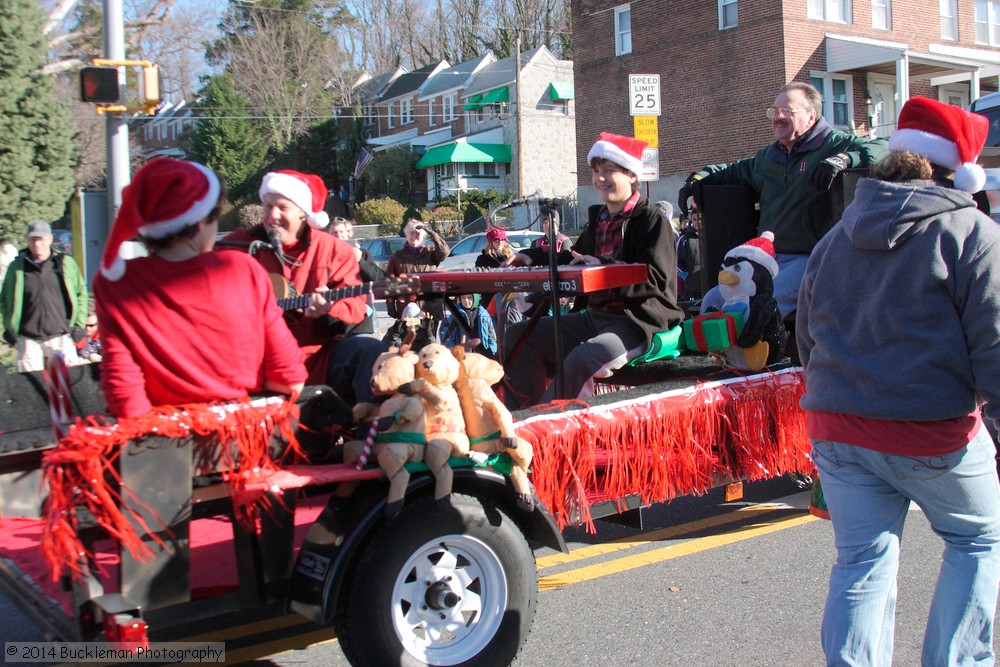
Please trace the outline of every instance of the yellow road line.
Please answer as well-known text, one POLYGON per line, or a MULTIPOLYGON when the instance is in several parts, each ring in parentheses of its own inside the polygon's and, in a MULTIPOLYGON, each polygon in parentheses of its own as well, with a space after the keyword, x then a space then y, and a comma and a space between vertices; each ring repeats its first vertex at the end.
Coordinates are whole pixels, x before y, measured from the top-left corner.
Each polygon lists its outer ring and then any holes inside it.
POLYGON ((294 649, 303 649, 329 642, 337 641, 332 626, 315 631, 240 648, 226 651, 226 664, 242 663, 294 649))
POLYGON ((296 613, 289 613, 283 616, 266 619, 242 625, 234 626, 202 634, 175 640, 173 641, 196 642, 209 642, 233 640, 248 636, 252 636, 299 625, 305 625, 309 622, 302 616, 296 613))
POLYGON ((539 570, 550 567, 571 563, 588 558, 647 544, 651 542, 674 538, 683 535, 742 521, 754 517, 789 508, 781 505, 757 505, 730 512, 643 534, 579 548, 567 554, 560 553, 538 558, 536 564, 539 570))
POLYGON ((819 519, 809 514, 803 514, 772 522, 759 523, 737 528, 719 535, 695 539, 681 544, 673 545, 599 564, 583 567, 557 574, 541 577, 539 581, 539 591, 545 591, 630 570, 647 565, 680 557, 723 546, 754 537, 809 523, 819 519))

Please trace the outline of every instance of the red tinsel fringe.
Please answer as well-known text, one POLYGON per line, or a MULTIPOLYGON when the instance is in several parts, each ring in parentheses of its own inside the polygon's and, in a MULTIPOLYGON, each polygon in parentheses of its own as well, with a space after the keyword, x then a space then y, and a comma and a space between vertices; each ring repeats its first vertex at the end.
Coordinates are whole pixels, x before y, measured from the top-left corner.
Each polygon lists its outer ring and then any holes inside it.
MULTIPOLYGON (((44 455, 42 464, 43 478, 49 493, 43 508, 45 523, 42 548, 54 582, 66 568, 75 577, 83 575, 86 561, 93 560, 77 534, 76 506, 86 507, 103 530, 140 560, 151 558, 153 551, 136 532, 135 524, 161 547, 166 546, 155 530, 151 529, 133 507, 147 507, 128 489, 124 498, 116 463, 122 447, 132 440, 148 436, 183 439, 192 436, 203 436, 207 443, 196 442, 195 461, 218 461, 217 467, 230 484, 238 519, 252 526, 256 517, 255 506, 239 503, 246 485, 259 475, 268 474, 279 468, 268 454, 272 436, 277 435, 288 443, 284 458, 304 459, 293 431, 293 420, 299 412, 294 404, 278 398, 220 404, 192 404, 160 407, 140 417, 119 419, 116 423, 101 415, 78 419, 55 448, 44 455), (206 446, 212 447, 212 452, 197 451, 206 446)), ((155 518, 165 528, 159 516, 155 518)))
POLYGON ((565 402, 562 413, 529 418, 517 424, 518 434, 534 444, 532 478, 538 498, 550 509, 560 528, 570 525, 583 525, 590 531, 595 531, 588 506, 601 501, 621 502, 629 495, 639 495, 643 504, 662 502, 681 495, 700 494, 729 479, 761 480, 794 471, 810 473, 813 469, 804 418, 798 403, 805 389, 800 372, 783 372, 695 385, 691 388, 604 406, 590 407, 578 402, 565 402))

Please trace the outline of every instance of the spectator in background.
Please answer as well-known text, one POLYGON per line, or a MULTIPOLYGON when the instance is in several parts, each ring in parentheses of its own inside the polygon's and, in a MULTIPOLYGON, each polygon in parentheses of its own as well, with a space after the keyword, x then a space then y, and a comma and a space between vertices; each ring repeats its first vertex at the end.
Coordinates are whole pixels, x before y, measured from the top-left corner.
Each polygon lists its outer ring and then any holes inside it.
POLYGON ((468 340, 478 338, 480 342, 471 350, 495 359, 497 352, 497 342, 493 321, 486 309, 481 306, 479 295, 471 294, 464 294, 459 297, 457 307, 458 316, 450 312, 446 314, 442 324, 440 338, 443 345, 450 347, 461 344, 463 339, 468 340))
MULTIPOLYGON (((386 271, 387 276, 394 277, 415 273, 433 271, 448 256, 450 249, 446 241, 432 228, 419 219, 409 219, 402 230, 405 241, 403 248, 394 252, 389 259, 386 271), (426 245, 428 238, 433 241, 433 248, 426 245)), ((387 311, 389 316, 397 319, 401 318, 403 309, 407 304, 418 300, 416 295, 387 298, 387 311)), ((440 322, 443 316, 442 304, 437 299, 429 302, 421 303, 421 309, 430 313, 436 321, 440 322)))
POLYGON ((86 282, 74 258, 52 249, 53 237, 51 227, 46 221, 34 220, 27 226, 27 247, 19 252, 8 268, 0 293, 0 314, 3 320, 4 340, 17 350, 17 372, 39 371, 44 369, 46 355, 55 351, 61 352, 69 366, 78 362, 74 339, 82 337, 88 309, 88 295, 86 282))
POLYGON ((370 253, 356 242, 352 221, 342 217, 335 217, 332 221, 330 231, 333 235, 347 243, 352 249, 359 266, 361 281, 366 282, 374 282, 385 278, 385 273, 372 258, 370 253))
POLYGON ((101 351, 102 347, 96 309, 92 308, 88 312, 85 327, 85 336, 76 342, 78 356, 81 362, 98 362, 102 361, 101 351))
POLYGON ((559 210, 543 206, 539 206, 539 215, 541 219, 543 235, 532 242, 531 248, 539 248, 547 251, 550 229, 555 238, 555 249, 557 254, 563 251, 569 251, 572 246, 572 240, 567 236, 559 231, 559 210))

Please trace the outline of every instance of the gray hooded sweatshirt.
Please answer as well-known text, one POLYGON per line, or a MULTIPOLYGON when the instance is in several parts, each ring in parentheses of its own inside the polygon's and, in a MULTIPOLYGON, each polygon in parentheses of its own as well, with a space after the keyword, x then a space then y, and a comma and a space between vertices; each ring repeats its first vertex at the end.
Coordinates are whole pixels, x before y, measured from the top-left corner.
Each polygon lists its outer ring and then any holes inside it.
POLYGON ((938 420, 958 418, 975 412, 978 401, 986 402, 986 416, 995 420, 1000 416, 1000 226, 977 209, 970 195, 929 180, 892 183, 863 178, 841 221, 824 236, 811 255, 800 290, 796 327, 798 347, 805 371, 806 391, 800 405, 807 411, 823 411, 887 420, 938 420))

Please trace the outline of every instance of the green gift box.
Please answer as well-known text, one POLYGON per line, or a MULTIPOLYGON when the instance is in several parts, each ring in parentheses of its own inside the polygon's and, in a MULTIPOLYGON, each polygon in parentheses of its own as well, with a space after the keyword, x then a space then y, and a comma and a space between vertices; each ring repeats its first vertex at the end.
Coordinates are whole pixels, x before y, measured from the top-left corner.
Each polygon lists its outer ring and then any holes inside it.
POLYGON ((682 328, 687 349, 704 351, 717 350, 725 350, 735 344, 744 325, 743 313, 735 312, 718 311, 697 316, 682 323, 682 328))

